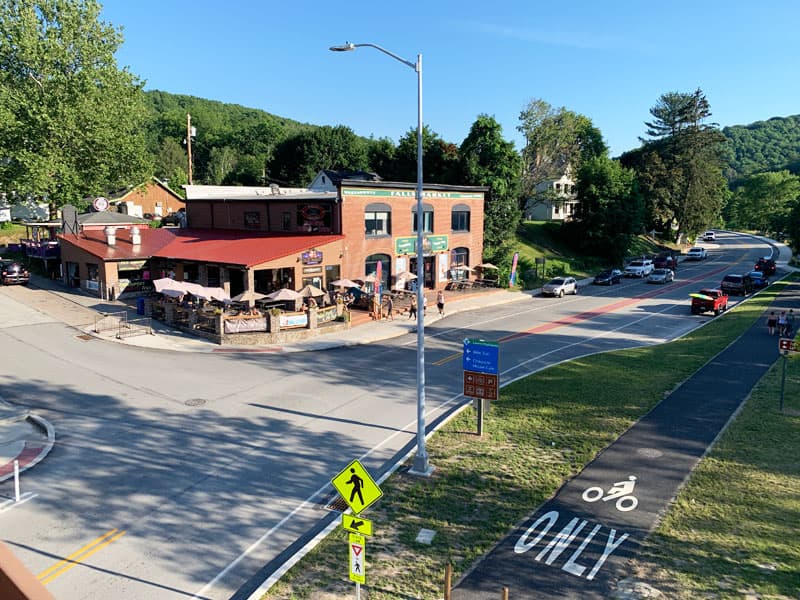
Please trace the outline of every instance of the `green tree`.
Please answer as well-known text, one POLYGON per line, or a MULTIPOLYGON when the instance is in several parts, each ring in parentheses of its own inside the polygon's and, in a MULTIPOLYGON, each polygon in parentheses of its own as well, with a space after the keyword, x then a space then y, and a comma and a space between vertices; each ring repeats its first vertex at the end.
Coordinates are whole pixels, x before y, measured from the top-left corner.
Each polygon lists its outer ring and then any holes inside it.
POLYGON ((158 178, 168 182, 171 188, 175 190, 179 190, 181 186, 188 183, 187 167, 188 169, 187 155, 184 149, 178 142, 171 138, 164 138, 160 145, 158 152, 155 158, 155 173, 158 178))
POLYGON ((666 231, 676 228, 678 233, 691 237, 704 228, 718 221, 727 190, 724 174, 724 137, 715 125, 702 122, 711 115, 710 106, 700 89, 691 94, 673 92, 662 95, 650 111, 655 120, 645 123, 650 140, 643 140, 643 147, 622 156, 623 164, 636 170, 642 192, 648 200, 646 228, 653 227, 666 231))
POLYGON ((357 136, 350 128, 340 125, 335 127, 325 126, 305 131, 286 139, 276 147, 270 166, 270 173, 279 182, 286 185, 304 186, 310 184, 316 174, 322 169, 342 170, 347 169, 355 170, 366 169, 368 165, 367 146, 363 138, 357 136))
POLYGON ((597 156, 584 161, 578 173, 576 186, 579 209, 573 220, 565 224, 565 237, 574 241, 580 250, 591 255, 604 257, 617 264, 621 263, 628 250, 635 235, 642 229, 643 202, 633 170, 622 167, 620 163, 605 156, 597 156))
MULTIPOLYGON (((422 138, 423 148, 423 177, 426 182, 442 184, 458 184, 458 147, 454 144, 445 141, 435 132, 427 126, 423 126, 422 138)), ((417 180, 417 130, 413 127, 399 141, 395 155, 394 165, 387 178, 398 181, 412 182, 417 180)))
POLYGON ((207 179, 210 184, 215 185, 221 185, 227 182, 228 177, 233 173, 237 163, 237 156, 235 151, 231 148, 227 146, 216 146, 211 149, 207 169, 207 179))
POLYGON ((512 142, 506 141, 502 136, 502 127, 493 117, 483 114, 477 118, 459 149, 460 165, 460 179, 463 184, 488 186, 489 190, 485 197, 484 210, 484 252, 487 258, 493 257, 497 250, 513 239, 521 217, 518 200, 521 172, 521 159, 512 142))
POLYGON ((785 171, 762 173, 750 176, 735 191, 731 200, 725 208, 726 222, 731 226, 742 229, 751 229, 766 232, 785 231, 793 205, 800 199, 800 177, 785 171))
POLYGON ((53 208, 68 203, 80 203, 82 198, 131 184, 140 184, 151 172, 144 137, 145 112, 140 81, 125 69, 118 69, 114 55, 123 41, 119 30, 99 20, 100 5, 93 0, 4 0, 0 5, 0 165, 0 181, 4 188, 46 198, 53 208))
POLYGON ((544 100, 534 99, 520 112, 520 123, 517 128, 525 137, 525 146, 522 152, 523 167, 522 184, 522 197, 528 201, 528 206, 542 202, 548 199, 555 200, 561 199, 542 190, 540 184, 546 181, 559 178, 566 173, 577 173, 583 161, 607 154, 607 147, 602 138, 601 132, 594 126, 588 117, 570 111, 563 107, 555 109, 544 100))

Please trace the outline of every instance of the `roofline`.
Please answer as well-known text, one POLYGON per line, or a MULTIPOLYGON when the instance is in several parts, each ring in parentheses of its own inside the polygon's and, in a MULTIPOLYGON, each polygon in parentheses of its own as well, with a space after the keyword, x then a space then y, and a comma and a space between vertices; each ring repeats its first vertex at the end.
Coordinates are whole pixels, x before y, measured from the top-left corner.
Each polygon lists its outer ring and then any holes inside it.
POLYGON ((226 196, 188 198, 184 202, 205 202, 248 201, 279 201, 284 202, 298 200, 331 200, 336 201, 338 198, 338 192, 310 192, 306 193, 280 195, 240 196, 226 196))
MULTIPOLYGON (((367 187, 378 188, 401 189, 416 189, 417 183, 411 182, 373 181, 344 179, 337 183, 340 187, 367 187)), ((423 183, 423 191, 427 190, 448 191, 481 192, 488 192, 490 188, 487 186, 471 186, 423 183)))

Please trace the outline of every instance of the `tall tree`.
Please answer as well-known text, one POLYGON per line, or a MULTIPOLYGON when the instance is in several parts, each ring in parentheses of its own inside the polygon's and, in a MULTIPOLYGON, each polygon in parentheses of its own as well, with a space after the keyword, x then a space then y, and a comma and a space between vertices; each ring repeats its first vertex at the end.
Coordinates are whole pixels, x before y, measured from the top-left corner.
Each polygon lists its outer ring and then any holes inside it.
POLYGON ((564 174, 577 172, 583 161, 606 154, 607 148, 600 132, 587 117, 568 110, 563 107, 555 109, 544 100, 534 99, 520 112, 520 123, 517 128, 525 137, 525 147, 522 153, 523 165, 522 196, 534 204, 549 199, 556 199, 539 189, 542 182, 553 179, 558 179, 564 174))
POLYGON ((151 172, 143 135, 145 114, 142 96, 142 83, 127 70, 118 68, 114 56, 122 41, 121 31, 99 20, 100 6, 95 0, 4 0, 0 5, 0 169, 0 181, 4 188, 47 198, 53 208, 68 202, 79 203, 84 197, 144 180, 151 172))
POLYGON ((668 231, 675 227, 678 235, 692 236, 704 228, 718 221, 727 190, 726 181, 723 174, 724 138, 716 125, 703 123, 711 115, 710 106, 702 91, 699 89, 690 94, 674 92, 663 94, 650 112, 654 119, 646 124, 648 139, 643 139, 643 147, 621 157, 624 164, 636 170, 643 193, 648 200, 648 225, 668 231))
POLYGON ((502 127, 493 117, 483 114, 477 117, 459 150, 461 182, 468 185, 489 186, 489 191, 485 198, 484 209, 484 251, 487 258, 493 256, 496 251, 513 238, 521 216, 518 204, 518 200, 521 172, 521 159, 512 142, 506 141, 502 136, 502 127))
MULTIPOLYGON (((457 175, 458 167, 458 147, 454 144, 445 141, 435 132, 427 126, 423 126, 422 138, 423 144, 423 177, 426 182, 445 184, 455 184, 459 181, 457 175)), ((398 181, 417 181, 417 130, 413 127, 399 141, 395 156, 394 168, 387 178, 398 181)))
POLYGON ((164 138, 160 146, 155 159, 155 173, 157 177, 168 182, 168 183, 173 190, 179 190, 182 185, 188 183, 188 177, 187 173, 188 165, 188 160, 186 152, 181 145, 172 138, 164 138))
POLYGON ((622 167, 619 162, 604 155, 585 160, 577 174, 577 197, 579 201, 579 209, 573 220, 565 225, 565 235, 574 241, 581 250, 591 255, 602 256, 616 263, 621 263, 635 235, 641 230, 643 202, 633 170, 622 167))

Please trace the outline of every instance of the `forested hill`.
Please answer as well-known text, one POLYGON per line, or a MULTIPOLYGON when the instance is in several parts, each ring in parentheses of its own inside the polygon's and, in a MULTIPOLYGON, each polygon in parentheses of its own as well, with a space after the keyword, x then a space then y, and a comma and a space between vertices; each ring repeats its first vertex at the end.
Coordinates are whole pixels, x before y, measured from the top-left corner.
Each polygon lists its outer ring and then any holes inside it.
POLYGON ((727 177, 732 181, 740 179, 759 172, 788 169, 796 174, 800 173, 800 115, 785 117, 775 117, 765 121, 759 121, 751 124, 726 127, 722 130, 728 141, 730 170, 727 177))

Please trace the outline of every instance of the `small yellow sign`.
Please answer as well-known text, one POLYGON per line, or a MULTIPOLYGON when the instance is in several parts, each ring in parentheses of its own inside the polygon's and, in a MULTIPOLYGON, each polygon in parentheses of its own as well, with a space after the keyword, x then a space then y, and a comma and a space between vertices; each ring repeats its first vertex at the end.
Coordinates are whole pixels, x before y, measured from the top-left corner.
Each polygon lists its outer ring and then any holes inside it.
POLYGON ((331 480, 332 484, 356 515, 378 500, 384 493, 358 460, 354 460, 343 470, 331 480))
POLYGON ((349 550, 349 574, 350 580, 365 585, 365 538, 361 535, 350 533, 348 542, 349 550))
POLYGON ((373 524, 370 520, 360 517, 354 515, 342 514, 342 525, 344 529, 356 533, 366 536, 373 536, 373 524))

